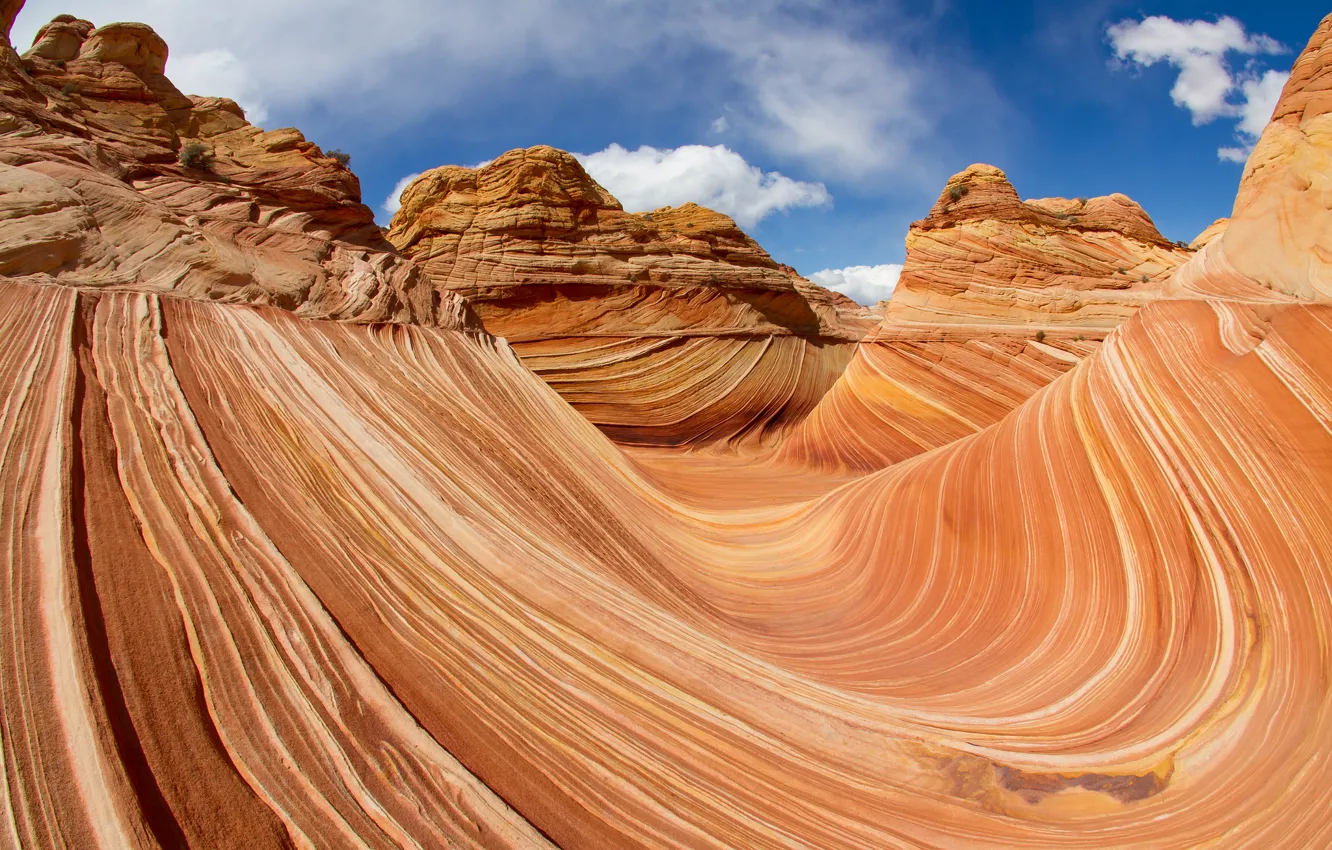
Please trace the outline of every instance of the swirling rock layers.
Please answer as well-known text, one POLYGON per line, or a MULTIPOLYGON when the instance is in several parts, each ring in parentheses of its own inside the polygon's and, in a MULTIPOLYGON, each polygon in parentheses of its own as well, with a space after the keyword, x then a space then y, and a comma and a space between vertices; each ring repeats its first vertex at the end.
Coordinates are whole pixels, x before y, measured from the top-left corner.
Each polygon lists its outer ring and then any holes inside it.
MULTIPOLYGON (((1052 325, 1041 339, 1017 325, 885 322, 842 379, 866 400, 899 386, 880 411, 832 396, 775 460, 622 449, 527 368, 508 344, 459 320, 360 310, 325 313, 322 298, 258 304, 272 288, 220 297, 147 274, 107 284, 101 268, 131 268, 137 231, 70 210, 103 190, 37 181, 4 196, 9 261, 0 296, 0 847, 1066 847, 1329 846, 1332 712, 1332 305, 1320 298, 1321 260, 1295 263, 1306 238, 1330 244, 1327 210, 1292 226, 1280 212, 1326 183, 1310 108, 1270 172, 1300 178, 1259 185, 1229 227, 1174 273, 1166 292, 1100 338, 1052 325), (845 440, 869 415, 882 417, 893 440, 845 440), (1263 239, 1278 255, 1258 281, 1243 276, 1263 239)), ((21 178, 70 161, 90 174, 124 161, 122 143, 24 125, 21 178)), ((1324 63, 1332 18, 1305 53, 1324 63)), ((403 276, 422 273, 413 261, 385 252, 403 276)), ((206 206, 202 181, 172 179, 206 206)), ((328 292, 346 292, 348 274, 329 273, 328 292)), ((356 244, 327 233, 330 257, 356 244)), ((124 181, 126 206, 149 203, 124 181)))
POLYGON ((1109 330, 1161 295, 1168 278, 1192 253, 1164 239, 1144 211, 1124 195, 1070 200, 1059 198, 1021 201, 1002 171, 989 165, 973 165, 949 180, 927 219, 914 223, 907 238, 907 259, 892 299, 879 305, 884 320, 859 345, 845 372, 777 451, 779 459, 826 468, 869 471, 896 463, 993 425, 1040 389, 1093 352, 1109 330))
POLYGON ((419 263, 436 287, 462 295, 492 334, 505 337, 523 360, 584 415, 622 443, 683 446, 769 444, 805 416, 841 372, 860 337, 873 325, 866 311, 841 296, 814 285, 774 261, 728 217, 692 204, 640 214, 629 213, 566 152, 543 146, 509 152, 477 169, 448 166, 426 172, 405 190, 387 238, 419 263))

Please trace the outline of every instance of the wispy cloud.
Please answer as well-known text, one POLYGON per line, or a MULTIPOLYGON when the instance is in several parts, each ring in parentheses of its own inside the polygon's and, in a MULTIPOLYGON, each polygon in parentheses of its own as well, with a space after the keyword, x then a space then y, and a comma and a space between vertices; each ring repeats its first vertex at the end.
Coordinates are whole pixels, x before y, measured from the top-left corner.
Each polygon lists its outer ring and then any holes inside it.
POLYGON ((784 4, 776 3, 747 14, 721 14, 714 7, 699 35, 704 42, 728 57, 733 75, 749 96, 732 110, 731 125, 785 157, 816 164, 821 173, 849 179, 904 167, 912 148, 932 130, 931 111, 924 107, 925 61, 900 46, 857 34, 854 19, 830 22, 821 27, 810 26, 805 18, 785 12, 784 4))
POLYGON ((830 203, 831 197, 824 184, 793 180, 777 172, 765 172, 725 146, 688 145, 672 149, 661 149, 645 146, 632 151, 613 143, 604 150, 591 154, 575 154, 591 176, 612 193, 630 211, 644 211, 691 202, 728 214, 743 227, 752 227, 772 213, 798 207, 820 206, 830 203))
POLYGON ((889 299, 895 289, 903 266, 894 264, 871 266, 862 265, 836 269, 826 269, 809 275, 809 279, 825 287, 842 293, 864 306, 871 306, 880 301, 889 299))
POLYGON ((1222 159, 1243 162, 1267 123, 1289 74, 1273 70, 1260 73, 1253 57, 1286 53, 1286 47, 1267 35, 1247 33, 1242 23, 1228 16, 1212 21, 1178 21, 1165 16, 1153 16, 1138 20, 1124 20, 1110 26, 1106 32, 1117 59, 1128 64, 1145 67, 1165 61, 1180 71, 1170 94, 1175 104, 1189 111, 1196 126, 1222 118, 1236 119, 1237 147, 1222 147, 1217 153, 1222 159), (1230 56, 1250 57, 1239 70, 1232 68, 1230 56))

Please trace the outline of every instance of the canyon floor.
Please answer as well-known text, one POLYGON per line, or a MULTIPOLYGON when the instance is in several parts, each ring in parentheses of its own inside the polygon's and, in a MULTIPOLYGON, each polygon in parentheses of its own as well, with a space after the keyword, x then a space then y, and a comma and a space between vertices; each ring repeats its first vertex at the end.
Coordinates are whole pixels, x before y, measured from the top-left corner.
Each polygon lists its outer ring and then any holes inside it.
MULTIPOLYGON (((477 169, 446 166, 419 176, 388 229, 376 226, 353 173, 292 129, 261 131, 229 100, 182 94, 167 78, 167 46, 148 26, 56 18, 25 53, 0 42, 0 846, 17 847, 1086 847, 1330 847, 1332 839, 1332 201, 1332 15, 1314 33, 1245 169, 1232 214, 1188 245, 1169 241, 1128 197, 1022 200, 1001 169, 977 164, 956 175, 909 234, 903 279, 890 301, 865 309, 778 264, 726 216, 694 205, 628 213, 566 153, 546 146, 512 151, 477 169)), ((0 0, 5 34, 22 2, 0 0)))

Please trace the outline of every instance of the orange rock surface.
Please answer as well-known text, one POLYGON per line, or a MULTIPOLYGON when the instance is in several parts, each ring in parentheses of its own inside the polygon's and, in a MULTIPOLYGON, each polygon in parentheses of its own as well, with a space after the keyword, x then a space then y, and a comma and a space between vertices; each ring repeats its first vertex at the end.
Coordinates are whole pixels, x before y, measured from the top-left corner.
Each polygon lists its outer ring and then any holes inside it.
POLYGON ((630 214, 567 153, 545 146, 508 152, 480 169, 446 166, 425 173, 406 189, 387 238, 421 265, 437 288, 463 296, 491 333, 505 338, 523 361, 577 409, 620 442, 659 445, 771 443, 808 412, 839 375, 873 321, 866 310, 779 265, 728 217, 694 204, 630 214))
MULTIPOLYGON (((0 305, 0 845, 7 847, 995 847, 1328 847, 1332 693, 1332 305, 1321 293, 1322 255, 1299 253, 1332 228, 1327 208, 1294 226, 1283 215, 1326 187, 1318 100, 1294 84, 1285 95, 1306 104, 1295 135, 1265 139, 1270 178, 1250 167, 1233 222, 1098 345, 1051 321, 1045 337, 1000 350, 951 320, 875 332, 875 358, 939 357, 931 404, 898 411, 897 431, 933 448, 882 467, 829 469, 811 430, 808 462, 618 446, 522 363, 510 346, 397 285, 427 275, 415 261, 361 242, 355 200, 330 188, 345 172, 307 148, 221 163, 232 183, 181 170, 172 151, 114 99, 81 105, 0 46, 4 104, 20 123, 0 134, 6 179, 0 305), (151 222, 194 228, 217 255, 182 263, 174 284, 157 264, 184 247, 146 241, 151 222), (342 255, 380 264, 384 300, 353 310, 354 274, 324 264, 342 255), (324 269, 323 286, 285 300, 277 269, 324 269), (325 247, 283 262, 261 249, 295 234, 325 247), (994 412, 950 435, 941 406, 994 412), (195 285, 229 262, 252 275, 217 289, 195 285), (229 213, 238 196, 274 214, 251 219, 229 213), (288 159, 311 162, 305 195, 288 159), (1079 361, 1054 377, 1051 350, 1079 361)), ((1299 62, 1332 63, 1330 18, 1299 62)), ((822 430, 865 428, 862 410, 822 430)), ((1320 65, 1291 80, 1326 80, 1320 65)))
POLYGON ((247 123, 238 105, 225 99, 183 96, 163 74, 168 50, 161 38, 143 24, 112 24, 103 28, 63 15, 44 28, 23 60, 6 50, 0 94, 0 274, 29 281, 111 289, 124 288, 215 300, 278 305, 304 316, 454 325, 464 319, 458 299, 438 297, 416 267, 402 261, 374 224, 371 211, 360 203, 356 177, 293 130, 265 132, 247 123), (181 164, 179 152, 193 144, 205 154, 201 168, 181 164))
POLYGON ((1307 48, 1296 61, 1274 115, 1247 162, 1230 222, 1223 233, 1209 242, 1200 255, 1201 260, 1171 281, 1170 294, 1176 297, 1221 297, 1264 298, 1301 301, 1332 298, 1332 257, 1327 247, 1332 241, 1327 219, 1332 176, 1332 23, 1325 19, 1307 48))
POLYGON ((989 165, 974 165, 951 178, 927 218, 913 224, 907 238, 907 260, 885 315, 892 322, 1028 325, 1105 329, 1115 326, 1155 297, 1166 277, 1192 254, 1163 238, 1142 208, 1124 195, 1072 200, 1058 198, 1022 201, 1002 171, 989 165))
POLYGON ((1123 195, 1075 200, 1056 198, 1022 201, 1001 170, 975 164, 949 180, 929 216, 911 226, 902 276, 891 299, 877 306, 885 318, 860 344, 841 378, 779 448, 781 458, 799 463, 861 471, 877 469, 944 445, 994 424, 1033 394, 1096 350, 1107 331, 1159 296, 1168 276, 1192 253, 1164 239, 1141 207, 1123 195))

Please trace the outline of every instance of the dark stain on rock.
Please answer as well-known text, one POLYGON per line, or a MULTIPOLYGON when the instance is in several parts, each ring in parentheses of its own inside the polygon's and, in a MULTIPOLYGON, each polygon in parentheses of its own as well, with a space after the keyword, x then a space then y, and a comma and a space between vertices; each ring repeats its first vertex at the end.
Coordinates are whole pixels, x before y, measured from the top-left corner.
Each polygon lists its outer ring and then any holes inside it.
POLYGON ((1151 797, 1161 792, 1169 783, 1174 768, 1162 775, 1152 772, 1141 775, 1121 775, 1090 773, 1069 776, 1055 773, 1031 773, 1003 765, 995 765, 997 779, 1004 789, 1021 794, 1028 803, 1037 804, 1045 795, 1076 787, 1109 795, 1125 803, 1134 802, 1151 797))

